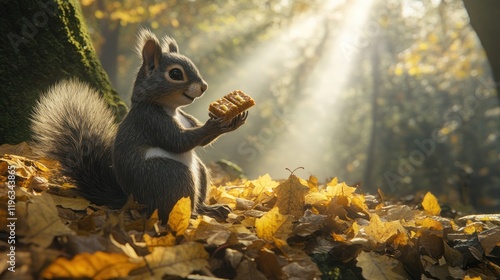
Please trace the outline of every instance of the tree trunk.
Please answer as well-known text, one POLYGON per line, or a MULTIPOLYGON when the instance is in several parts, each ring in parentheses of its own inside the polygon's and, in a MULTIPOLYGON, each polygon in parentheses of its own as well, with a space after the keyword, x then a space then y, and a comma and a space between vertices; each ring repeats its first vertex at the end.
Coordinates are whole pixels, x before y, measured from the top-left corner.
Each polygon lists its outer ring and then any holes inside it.
POLYGON ((29 118, 32 108, 42 91, 46 90, 49 86, 60 80, 75 77, 88 83, 102 93, 120 119, 126 112, 126 105, 112 88, 106 74, 97 58, 81 13, 79 2, 75 0, 66 1, 62 0, 3 0, 0 4, 0 57, 0 144, 7 143, 13 144, 30 139, 29 118))
POLYGON ((378 107, 377 100, 380 94, 380 88, 382 83, 381 74, 380 55, 381 49, 379 46, 379 42, 378 38, 374 38, 372 44, 371 58, 370 61, 372 73, 372 90, 370 104, 371 102, 371 114, 372 124, 370 134, 370 138, 367 150, 367 157, 366 164, 363 177, 363 183, 367 188, 365 190, 375 191, 374 186, 373 174, 373 170, 375 166, 376 157, 377 135, 377 130, 379 119, 378 107))
POLYGON ((469 15, 471 24, 478 36, 489 60, 492 70, 493 78, 496 84, 497 93, 500 99, 500 50, 500 38, 498 28, 500 25, 500 1, 496 0, 464 0, 464 5, 469 15))

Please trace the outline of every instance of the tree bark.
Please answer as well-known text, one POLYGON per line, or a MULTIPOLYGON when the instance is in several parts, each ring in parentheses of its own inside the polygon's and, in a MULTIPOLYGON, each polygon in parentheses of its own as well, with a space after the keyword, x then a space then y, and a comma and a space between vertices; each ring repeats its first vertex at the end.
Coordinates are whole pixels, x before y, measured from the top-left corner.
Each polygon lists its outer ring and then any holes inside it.
POLYGON ((112 88, 107 75, 104 71, 96 55, 80 10, 80 3, 76 0, 3 0, 0 4, 0 57, 0 144, 7 143, 15 144, 30 139, 29 118, 33 106, 41 93, 57 81, 74 77, 86 82, 101 92, 119 119, 126 113, 126 105, 112 88))
POLYGON ((500 25, 500 1, 496 0, 464 0, 464 5, 469 15, 471 24, 478 36, 489 60, 492 70, 493 78, 495 82, 498 96, 500 99, 500 38, 498 28, 500 25))

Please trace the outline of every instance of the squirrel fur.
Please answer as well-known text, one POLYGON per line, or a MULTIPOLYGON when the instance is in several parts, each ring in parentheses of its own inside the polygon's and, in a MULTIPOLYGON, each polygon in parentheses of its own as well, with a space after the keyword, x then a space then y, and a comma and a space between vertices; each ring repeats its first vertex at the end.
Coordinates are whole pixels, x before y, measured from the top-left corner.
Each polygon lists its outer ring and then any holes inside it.
POLYGON ((161 42, 147 29, 140 31, 137 49, 142 59, 133 88, 131 108, 119 126, 115 124, 113 114, 99 94, 87 85, 76 80, 63 81, 50 88, 36 105, 32 117, 32 129, 35 148, 41 155, 56 159, 61 163, 63 174, 72 179, 81 195, 98 205, 106 205, 116 208, 123 205, 130 194, 140 203, 146 205, 150 213, 158 208, 160 219, 165 222, 173 206, 180 198, 190 196, 194 210, 204 211, 204 202, 209 179, 208 170, 194 152, 195 147, 208 145, 222 134, 237 129, 246 121, 247 113, 243 113, 229 121, 211 117, 203 124, 180 109, 202 96, 208 86, 191 60, 180 54, 176 40, 165 36, 161 42))

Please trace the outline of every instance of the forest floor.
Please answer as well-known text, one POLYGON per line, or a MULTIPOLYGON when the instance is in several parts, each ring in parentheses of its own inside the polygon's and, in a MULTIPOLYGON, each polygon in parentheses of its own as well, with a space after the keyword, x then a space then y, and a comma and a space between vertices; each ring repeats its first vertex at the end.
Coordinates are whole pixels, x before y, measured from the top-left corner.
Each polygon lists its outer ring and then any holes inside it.
POLYGON ((235 178, 214 165, 214 184, 208 192, 209 204, 225 204, 233 209, 226 219, 191 214, 190 198, 179 199, 166 224, 159 223, 156 213, 146 218, 139 205, 130 200, 122 209, 114 210, 92 204, 88 201, 75 195, 74 188, 59 172, 57 163, 43 159, 33 160, 26 143, 12 147, 0 146, 3 156, 0 160, 0 199, 5 202, 0 210, 0 245, 4 253, 0 257, 1 277, 25 279, 83 278, 102 279, 116 278, 139 279, 299 279, 500 279, 500 214, 464 215, 442 208, 433 193, 416 194, 412 200, 390 199, 380 192, 375 195, 365 194, 359 189, 333 179, 323 184, 313 176, 306 179, 300 178, 291 173, 288 179, 276 181, 266 174, 254 180, 235 178))

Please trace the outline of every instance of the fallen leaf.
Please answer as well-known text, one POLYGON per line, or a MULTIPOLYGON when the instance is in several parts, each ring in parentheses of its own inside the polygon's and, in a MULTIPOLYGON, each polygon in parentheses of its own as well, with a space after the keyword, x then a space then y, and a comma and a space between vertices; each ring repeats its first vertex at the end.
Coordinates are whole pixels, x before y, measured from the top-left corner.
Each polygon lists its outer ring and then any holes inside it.
POLYGON ((426 218, 419 220, 417 218, 416 223, 416 224, 421 226, 423 228, 428 229, 439 230, 443 230, 443 227, 441 223, 429 217, 426 217, 426 218))
POLYGON ((90 202, 86 199, 82 197, 65 197, 57 195, 51 195, 51 197, 55 205, 70 209, 77 211, 84 210, 89 206, 90 206, 90 202))
POLYGON ((52 263, 41 273, 40 277, 44 279, 65 278, 86 278, 99 279, 122 278, 128 276, 129 272, 137 267, 144 266, 144 262, 130 262, 128 257, 124 254, 100 252, 99 251, 92 254, 88 253, 83 253, 75 256, 73 259, 69 260, 65 258, 58 258, 52 263))
POLYGON ((185 232, 189 225, 189 220, 191 216, 191 201, 190 197, 183 197, 177 201, 169 215, 168 222, 167 224, 173 232, 175 236, 180 236, 185 232))
POLYGON ((385 255, 380 255, 374 252, 366 252, 362 251, 356 259, 358 263, 355 265, 361 268, 363 277, 368 280, 378 280, 385 279, 389 280, 406 279, 410 279, 405 271, 403 266, 401 262, 395 259, 385 255))
POLYGON ((304 212, 305 196, 308 192, 309 188, 300 182, 297 176, 291 174, 287 180, 279 185, 274 189, 277 197, 277 201, 275 206, 279 208, 281 214, 286 215, 292 215, 296 217, 302 216, 304 212))
POLYGON ((268 278, 261 272, 257 269, 257 267, 256 263, 248 260, 243 260, 239 265, 237 269, 237 276, 232 280, 249 280, 247 279, 256 280, 267 280, 268 278))
POLYGON ((318 273, 318 269, 314 263, 307 263, 301 264, 296 262, 292 262, 282 268, 284 274, 287 276, 286 279, 301 279, 306 280, 311 279, 315 279, 318 273))
POLYGON ((24 238, 22 238, 22 242, 29 243, 33 243, 41 247, 46 248, 52 243, 54 237, 58 236, 74 234, 74 232, 63 223, 60 218, 56 207, 50 194, 44 192, 39 196, 33 197, 30 203, 26 203, 27 213, 26 221, 22 221, 28 228, 24 238))
POLYGON ((406 234, 406 231, 399 221, 383 222, 377 214, 372 214, 369 225, 364 228, 366 235, 371 238, 378 243, 383 243, 387 241, 391 237, 400 233, 406 234))
POLYGON ((240 263, 243 257, 243 253, 233 249, 229 248, 228 247, 225 251, 225 253, 224 260, 228 262, 231 266, 231 267, 236 268, 240 263))
POLYGON ((213 220, 203 219, 199 223, 190 240, 205 240, 209 244, 213 244, 219 246, 225 244, 229 238, 231 234, 231 232, 226 226, 222 225, 217 222, 213 220))
MULTIPOLYGON (((204 249, 202 244, 194 242, 190 242, 170 247, 155 247, 150 255, 144 256, 155 279, 161 279, 163 276, 168 275, 186 277, 193 271, 200 270, 208 266, 208 254, 204 249)), ((150 271, 147 269, 141 268, 133 271, 130 273, 137 276, 140 274, 150 276, 150 271)))
POLYGON ((311 211, 307 210, 304 215, 304 216, 299 219, 299 223, 297 224, 293 230, 293 234, 301 236, 307 236, 323 228, 327 219, 327 216, 323 215, 315 214, 311 213, 311 211))
POLYGON ((487 255, 496 247, 500 247, 500 227, 496 227, 489 230, 481 232, 478 236, 481 245, 484 250, 486 255, 487 255))
POLYGON ((427 192, 424 197, 422 202, 422 206, 427 214, 432 215, 439 215, 441 211, 437 198, 430 192, 427 192))
POLYGON ((171 246, 175 245, 175 236, 171 233, 166 234, 168 235, 157 237, 151 237, 149 234, 145 234, 143 237, 146 244, 148 248, 151 248, 151 252, 153 247, 160 247, 171 246))
POLYGON ((294 220, 293 216, 289 215, 282 215, 277 207, 275 207, 255 221, 255 225, 256 231, 257 236, 265 240, 269 241, 273 241, 273 238, 278 238, 286 240, 288 236, 292 231, 292 223, 294 220))
POLYGON ((345 182, 334 184, 334 182, 337 182, 336 178, 331 181, 331 182, 327 184, 327 195, 331 197, 340 196, 340 195, 348 197, 352 196, 356 190, 356 188, 348 186, 345 182))
POLYGON ((281 267, 278 261, 278 259, 275 253, 267 249, 264 248, 259 251, 258 258, 256 259, 257 267, 268 279, 282 279, 282 274, 281 267))
POLYGON ((318 185, 318 180, 316 176, 310 175, 309 179, 307 180, 308 186, 311 192, 319 192, 318 185))

